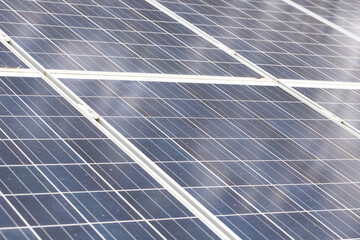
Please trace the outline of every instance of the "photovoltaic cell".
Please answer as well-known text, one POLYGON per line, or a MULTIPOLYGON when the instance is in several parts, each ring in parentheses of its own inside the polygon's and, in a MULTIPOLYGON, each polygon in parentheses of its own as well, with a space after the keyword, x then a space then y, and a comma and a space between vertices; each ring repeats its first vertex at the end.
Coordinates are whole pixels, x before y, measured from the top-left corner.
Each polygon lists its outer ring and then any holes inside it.
POLYGON ((360 90, 344 89, 318 88, 295 88, 313 101, 318 103, 325 108, 339 117, 345 120, 352 125, 358 129, 360 129, 360 94, 360 90))
POLYGON ((277 78, 286 79, 326 80, 341 81, 358 81, 359 71, 359 42, 347 36, 280 0, 264 1, 260 0, 204 1, 200 0, 194 1, 178 0, 180 1, 159 0, 162 4, 210 35, 236 51, 241 55, 259 66, 277 78))
POLYGON ((162 234, 177 240, 181 236, 188 238, 198 237, 203 238, 217 239, 219 238, 145 171, 100 131, 93 127, 91 123, 40 78, 0 77, 1 100, 0 123, 0 237, 4 239, 36 238, 36 234, 43 239, 101 239, 101 235, 108 239, 161 239, 162 234))
POLYGON ((37 239, 35 235, 32 233, 30 229, 26 228, 22 228, 22 229, 1 230, 0 231, 0 236, 4 239, 31 239, 29 240, 37 239))
POLYGON ((360 192, 358 183, 360 176, 356 171, 346 171, 350 169, 358 169, 359 140, 334 123, 308 107, 277 87, 267 86, 223 85, 184 83, 61 79, 64 83, 176 181, 243 239, 288 239, 289 237, 306 239, 348 237, 354 234, 351 229, 330 227, 336 220, 328 222, 321 216, 323 210, 331 214, 338 214, 343 218, 336 221, 348 221, 344 215, 358 216, 356 210, 359 201, 354 200, 360 192))
POLYGON ((0 69, 13 69, 28 68, 24 63, 15 56, 15 54, 14 54, 1 43, 0 44, 0 69))
POLYGON ((142 0, 107 1, 23 1, 3 1, 0 6, 6 17, 0 21, 0 26, 8 34, 39 62, 46 68, 51 69, 132 72, 180 74, 234 76, 259 77, 257 74, 214 46, 209 43, 149 4, 142 0))
POLYGON ((302 0, 293 0, 294 2, 319 15, 354 34, 360 36, 360 4, 357 0, 351 1, 340 1, 342 2, 332 0, 328 1, 318 0, 314 1, 302 0))

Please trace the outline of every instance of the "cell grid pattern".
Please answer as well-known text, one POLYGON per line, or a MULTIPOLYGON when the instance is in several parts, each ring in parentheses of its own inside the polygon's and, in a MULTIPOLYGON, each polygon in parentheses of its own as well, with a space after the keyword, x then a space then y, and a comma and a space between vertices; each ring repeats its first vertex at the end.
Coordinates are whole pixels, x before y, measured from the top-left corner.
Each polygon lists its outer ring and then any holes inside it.
POLYGON ((123 151, 100 131, 93 127, 91 122, 83 116, 62 97, 40 78, 1 77, 0 82, 0 193, 0 239, 7 239, 70 239, 152 239, 175 238, 180 235, 187 238, 195 238, 218 239, 218 237, 123 151))
POLYGON ((351 38, 280 0, 263 1, 265 0, 252 0, 209 1, 197 0, 193 1, 181 0, 158 0, 164 5, 224 44, 259 66, 274 76, 281 79, 320 80, 335 81, 358 82, 359 78, 360 51, 359 42, 351 38))
POLYGON ((357 197, 360 192, 358 181, 360 176, 357 170, 359 166, 360 140, 279 88, 272 86, 254 86, 178 83, 62 79, 64 83, 93 109, 102 116, 144 153, 243 239, 297 239, 351 238, 355 236, 359 225, 357 209, 359 205, 357 197), (331 217, 345 225, 350 224, 348 229, 337 229, 335 222, 326 220, 331 217))
POLYGON ((332 0, 328 1, 320 0, 311 1, 307 0, 294 0, 294 2, 326 19, 335 24, 339 26, 360 37, 360 5, 359 1, 354 0, 354 1, 348 0, 350 1, 336 1, 332 0))
MULTIPOLYGON (((9 45, 16 43, 47 71, 60 71, 96 74, 94 79, 69 77, 58 80, 78 97, 127 140, 241 239, 360 239, 360 139, 356 136, 295 97, 276 84, 255 85, 251 83, 210 83, 214 77, 229 77, 264 78, 252 66, 258 66, 278 80, 289 79, 312 85, 308 80, 358 82, 360 73, 360 46, 357 40, 347 35, 280 0, 156 0, 161 4, 254 64, 245 64, 208 41, 145 0, 2 0, 0 4, 0 29, 10 36, 12 43, 0 43, 0 240, 24 239, 220 239, 221 235, 215 232, 191 211, 129 154, 129 150, 121 147, 76 108, 31 66, 26 65, 9 45), (101 79, 104 73, 174 74, 172 81, 101 79), (184 83, 176 80, 175 75, 208 76, 208 83, 184 83)), ((323 88, 313 86, 292 88, 336 115, 360 131, 360 90, 323 88)), ((293 0, 303 7, 353 33, 358 35, 359 1, 293 0)))
POLYGON ((156 73, 196 75, 237 76, 258 77, 259 75, 219 49, 209 43, 149 4, 142 0, 110 1, 91 0, 85 1, 56 1, 10 0, 0 2, 0 10, 4 16, 0 21, 0 27, 47 69, 117 72, 156 73))
POLYGON ((349 123, 357 129, 360 130, 360 113, 359 115, 360 107, 360 91, 355 89, 342 89, 320 88, 295 88, 300 92, 313 101, 319 104, 331 112, 344 120, 349 123))

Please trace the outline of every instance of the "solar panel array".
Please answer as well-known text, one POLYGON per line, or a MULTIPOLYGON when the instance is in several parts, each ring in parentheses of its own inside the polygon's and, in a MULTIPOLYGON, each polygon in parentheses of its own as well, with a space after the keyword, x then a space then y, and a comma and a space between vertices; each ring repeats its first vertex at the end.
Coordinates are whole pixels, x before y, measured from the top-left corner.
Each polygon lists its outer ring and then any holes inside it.
MULTIPOLYGON (((313 87, 310 80, 331 81, 346 85, 359 80, 360 46, 358 41, 282 1, 243 0, 217 1, 193 0, 156 0, 161 4, 251 62, 244 63, 192 31, 187 24, 180 23, 152 4, 153 0, 2 0, 0 4, 0 28, 14 41, 0 45, 0 239, 220 239, 224 237, 193 209, 156 175, 139 163, 132 151, 114 141, 115 137, 101 126, 108 123, 140 152, 199 203, 230 232, 242 239, 360 239, 360 138, 311 106, 313 101, 353 126, 360 131, 359 114, 360 90, 313 87), (18 50, 6 46, 17 44, 48 72, 25 75, 18 69, 33 67, 26 64, 13 53, 18 50), (262 75, 253 66, 258 66, 278 80, 289 79, 307 85, 303 87, 280 86, 266 77, 267 84, 257 85, 255 80, 262 75), (103 74, 140 73, 151 74, 151 80, 104 79, 103 74), (72 100, 72 96, 78 97, 100 116, 100 120, 90 120, 72 100), (228 83, 224 80, 212 84, 212 79, 225 76, 230 80, 246 76, 247 82, 228 83), (52 81, 67 87, 74 95, 70 95, 53 85, 52 81), (189 75, 187 83, 166 74, 189 75), (65 73, 61 79, 47 77, 60 69, 65 73), (294 90, 308 97, 310 102, 292 95, 294 90), (199 75, 210 80, 194 83, 199 75), (91 71, 94 78, 83 77, 91 71)), ((335 1, 295 1, 300 5, 337 24, 357 19, 360 3, 355 0, 339 3, 335 1)), ((358 25, 339 24, 355 34, 358 25)))

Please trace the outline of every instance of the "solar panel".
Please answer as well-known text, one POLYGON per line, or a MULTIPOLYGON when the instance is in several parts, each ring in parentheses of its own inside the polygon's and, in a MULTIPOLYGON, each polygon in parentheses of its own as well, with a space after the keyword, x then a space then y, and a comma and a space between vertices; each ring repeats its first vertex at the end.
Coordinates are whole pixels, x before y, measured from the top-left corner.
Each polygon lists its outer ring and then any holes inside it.
POLYGON ((195 237, 217 239, 218 237, 124 152, 101 132, 92 126, 90 122, 40 78, 0 77, 1 97, 0 124, 0 144, 0 190, 1 212, 0 231, 3 238, 12 240, 12 236, 48 239, 48 238, 71 239, 80 237, 89 239, 148 238, 174 238, 179 235, 189 238, 195 237))
POLYGON ((0 239, 327 239, 354 239, 360 237, 360 170, 359 109, 359 90, 352 90, 358 80, 360 59, 356 24, 358 3, 354 1, 258 0, 205 1, 201 0, 2 0, 0 7, 0 239))
POLYGON ((271 238, 324 238, 349 237, 347 232, 343 233, 335 228, 331 228, 317 212, 327 210, 330 215, 346 216, 354 213, 349 209, 358 207, 358 201, 347 202, 348 196, 360 194, 359 186, 353 182, 359 182, 359 173, 347 172, 347 168, 358 167, 359 139, 277 87, 271 86, 254 86, 153 82, 138 82, 130 81, 62 79, 64 83, 101 115, 167 173, 242 238, 256 239, 265 236, 271 238))
POLYGON ((359 105, 360 101, 360 91, 353 89, 343 89, 321 88, 297 88, 297 90, 303 94, 319 104, 355 127, 360 131, 360 121, 359 123, 360 115, 360 109, 359 105))
POLYGON ((257 74, 186 28, 149 4, 142 0, 110 1, 74 1, 70 2, 54 1, 12 1, 3 1, 1 7, 7 14, 11 14, 11 18, 1 21, 0 25, 12 38, 46 68, 51 69, 131 72, 213 75, 258 77, 257 74))
POLYGON ((10 51, 0 42, 0 69, 3 70, 14 70, 22 68, 28 68, 24 63, 15 56, 15 54, 10 51))
POLYGON ((334 23, 339 26, 360 37, 360 5, 358 1, 340 1, 342 2, 332 0, 330 1, 323 1, 319 0, 315 1, 299 0, 294 0, 295 3, 299 4, 309 10, 334 23))
POLYGON ((359 57, 358 41, 351 38, 291 6, 280 0, 264 1, 253 0, 239 1, 187 1, 183 0, 175 1, 159 0, 162 4, 199 28, 223 43, 262 68, 277 78, 292 79, 347 81, 358 81, 359 57))

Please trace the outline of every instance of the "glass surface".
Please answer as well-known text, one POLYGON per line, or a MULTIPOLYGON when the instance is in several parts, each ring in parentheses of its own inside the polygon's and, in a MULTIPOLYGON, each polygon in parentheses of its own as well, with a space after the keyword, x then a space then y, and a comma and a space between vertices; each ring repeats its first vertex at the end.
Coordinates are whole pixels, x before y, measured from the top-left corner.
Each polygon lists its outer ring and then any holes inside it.
POLYGON ((300 92, 323 107, 328 110, 354 127, 360 130, 360 90, 354 89, 343 89, 321 88, 295 88, 300 92))
POLYGON ((32 1, 10 0, 0 5, 0 10, 5 16, 0 21, 0 27, 41 64, 49 69, 121 72, 156 73, 198 75, 237 76, 256 77, 259 75, 225 53, 151 5, 142 0, 110 1, 32 1))
POLYGON ((183 205, 116 145, 95 127, 62 97, 58 94, 40 78, 0 77, 0 100, 0 238, 11 239, 29 238, 34 239, 37 235, 44 239, 101 239, 101 235, 109 239, 139 238, 146 239, 161 239, 161 235, 173 234, 176 239, 183 234, 184 228, 189 238, 200 236, 212 239, 219 239, 216 235, 200 221, 183 205), (166 225, 171 224, 171 229, 166 225))
POLYGON ((357 1, 339 1, 333 0, 327 1, 317 0, 313 1, 303 0, 294 0, 294 2, 317 14, 335 24, 360 37, 360 3, 357 1))
POLYGON ((25 68, 28 68, 17 56, 8 49, 0 42, 0 70, 4 69, 4 70, 8 69, 9 70, 13 70, 25 68))
POLYGON ((277 87, 263 86, 180 83, 144 82, 108 80, 88 80, 62 79, 62 82, 75 92, 129 140, 215 215, 242 238, 266 238, 273 235, 275 239, 288 238, 333 238, 341 235, 340 231, 349 231, 330 227, 315 213, 327 210, 332 213, 349 208, 356 208, 358 201, 348 203, 348 196, 360 194, 360 188, 352 182, 360 179, 359 172, 347 170, 352 167, 358 170, 359 140, 339 126, 286 93, 277 87), (83 86, 89 87, 85 92, 83 86), (110 111, 110 107, 116 110, 110 111))
MULTIPOLYGON (((277 78, 284 79, 323 80, 355 82, 359 81, 359 42, 351 38, 280 0, 263 1, 255 0, 207 1, 203 0, 195 1, 180 0, 178 1, 158 0, 165 6, 237 52, 277 78)), ((294 2, 303 3, 307 6, 311 5, 311 9, 317 8, 321 13, 334 12, 334 16, 345 15, 353 22, 347 26, 355 33, 359 25, 359 13, 360 6, 358 2, 316 1, 299 0, 294 2), (356 15, 353 20, 352 15, 356 15), (339 12, 336 11, 341 8, 339 12)))
MULTIPOLYGON (((144 0, 2 0, 0 4, 0 28, 4 31, 47 70, 67 70, 98 71, 99 80, 61 79, 61 81, 214 215, 242 239, 360 239, 360 162, 360 139, 280 88, 273 86, 113 80, 100 80, 102 72, 150 73, 250 77, 261 78, 258 74, 144 0)), ((41 78, 25 77, 0 77, 0 239, 218 239, 220 238, 110 139, 41 78)), ((280 0, 265 1, 261 0, 157 0, 162 4, 277 78, 282 79, 358 82, 360 73, 360 45, 357 41, 280 0)), ((360 130, 360 90, 315 88, 295 88, 300 92, 360 130)), ((330 21, 359 36, 360 3, 355 0, 341 1, 293 0, 299 4, 330 21)), ((10 70, 29 68, 0 42, 0 68, 6 76, 10 70)))

